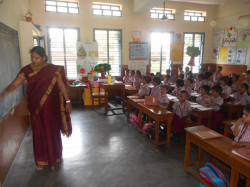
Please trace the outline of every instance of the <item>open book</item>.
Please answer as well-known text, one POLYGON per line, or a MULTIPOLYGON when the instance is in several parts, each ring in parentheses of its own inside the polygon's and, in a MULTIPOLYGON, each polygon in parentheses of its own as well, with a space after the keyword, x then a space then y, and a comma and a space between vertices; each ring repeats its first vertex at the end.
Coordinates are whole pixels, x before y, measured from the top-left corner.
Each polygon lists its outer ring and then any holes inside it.
POLYGON ((241 157, 250 161, 250 148, 248 147, 242 147, 244 148, 234 149, 233 148, 232 153, 237 155, 241 157))
POLYGON ((195 133, 195 134, 204 139, 209 139, 220 138, 224 136, 212 130, 208 130, 210 131, 196 132, 195 133))

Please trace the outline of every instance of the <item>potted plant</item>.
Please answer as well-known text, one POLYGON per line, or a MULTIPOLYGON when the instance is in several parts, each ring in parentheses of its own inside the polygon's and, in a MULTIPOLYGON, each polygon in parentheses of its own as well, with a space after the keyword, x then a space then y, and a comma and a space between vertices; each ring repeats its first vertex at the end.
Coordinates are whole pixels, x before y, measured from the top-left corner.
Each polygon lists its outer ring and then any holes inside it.
POLYGON ((27 22, 32 22, 32 15, 29 9, 28 11, 24 16, 27 22))
POLYGON ((111 70, 111 65, 107 63, 102 63, 104 64, 99 64, 94 67, 94 71, 99 72, 97 73, 101 73, 101 78, 104 79, 105 77, 106 72, 110 70, 111 70))
POLYGON ((186 54, 191 57, 191 58, 188 64, 190 66, 195 66, 194 62, 194 58, 200 55, 200 52, 199 47, 189 46, 187 48, 186 54))

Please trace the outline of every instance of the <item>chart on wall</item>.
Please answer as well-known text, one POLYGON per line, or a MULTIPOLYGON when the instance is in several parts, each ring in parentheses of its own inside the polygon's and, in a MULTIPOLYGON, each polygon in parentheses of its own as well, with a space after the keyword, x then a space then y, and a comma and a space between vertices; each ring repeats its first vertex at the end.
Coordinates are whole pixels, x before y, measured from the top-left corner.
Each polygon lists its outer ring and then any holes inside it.
POLYGON ((213 54, 212 58, 214 59, 218 59, 219 57, 219 48, 213 48, 213 54))
POLYGON ((148 43, 146 42, 130 42, 129 45, 129 59, 132 60, 148 60, 148 43))
POLYGON ((236 45, 237 35, 237 31, 238 31, 236 27, 237 26, 229 26, 231 27, 227 27, 225 28, 224 41, 223 47, 235 47, 236 45))
POLYGON ((183 44, 172 43, 171 45, 170 60, 173 61, 182 61, 182 57, 183 53, 182 54, 183 44))
POLYGON ((140 70, 142 75, 146 75, 146 62, 144 61, 129 61, 128 68, 129 70, 133 70, 137 71, 135 70, 140 70))
POLYGON ((219 51, 219 60, 224 61, 228 60, 227 59, 228 49, 227 47, 221 47, 219 51))
POLYGON ((227 61, 228 64, 235 64, 236 62, 236 54, 237 52, 236 48, 228 48, 227 61))
POLYGON ((237 46, 238 47, 249 47, 250 45, 250 29, 241 29, 243 30, 238 30, 237 46))
POLYGON ((89 71, 90 72, 95 65, 97 65, 98 59, 98 43, 96 42, 77 42, 77 62, 76 60, 77 66, 77 76, 80 77, 86 77, 89 71))
POLYGON ((246 62, 247 48, 245 47, 240 47, 242 48, 237 48, 236 65, 237 64, 245 64, 246 62))
POLYGON ((222 29, 214 29, 213 32, 213 42, 212 47, 216 48, 221 47, 222 47, 223 43, 224 33, 224 28, 222 29))

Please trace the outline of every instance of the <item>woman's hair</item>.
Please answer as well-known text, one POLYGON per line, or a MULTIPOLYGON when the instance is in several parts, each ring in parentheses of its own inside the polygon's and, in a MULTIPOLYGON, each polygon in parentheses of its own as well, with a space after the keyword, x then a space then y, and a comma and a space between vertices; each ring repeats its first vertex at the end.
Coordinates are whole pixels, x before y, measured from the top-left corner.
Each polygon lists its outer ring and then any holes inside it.
POLYGON ((184 79, 184 74, 179 74, 178 78, 179 77, 182 79, 184 79))
POLYGON ((130 70, 130 73, 134 73, 135 75, 135 70, 130 70))
POLYGON ((236 76, 236 81, 239 79, 240 75, 238 75, 234 73, 229 76, 232 78, 232 76, 236 76))
POLYGON ((210 86, 206 85, 204 85, 200 88, 203 88, 208 94, 210 91, 210 86))
POLYGON ((155 82, 159 85, 161 84, 161 79, 158 77, 154 77, 153 80, 155 82))
POLYGON ((231 86, 233 82, 232 78, 228 76, 224 76, 219 79, 225 81, 225 83, 229 86, 231 86))
POLYGON ((221 95, 222 91, 222 87, 219 85, 214 85, 211 90, 215 90, 215 92, 219 92, 219 95, 221 95))
POLYGON ((245 111, 249 113, 250 113, 250 105, 246 105, 244 108, 245 111))
POLYGON ((141 71, 140 70, 136 70, 136 73, 140 75, 138 76, 141 77, 141 71))
POLYGON ((178 86, 182 87, 184 86, 184 80, 178 79, 177 78, 176 85, 180 85, 178 86))
POLYGON ((206 71, 203 76, 204 79, 206 79, 213 75, 213 72, 209 71, 206 71))
POLYGON ((151 80, 151 78, 147 76, 143 76, 143 78, 147 83, 148 84, 151 80))
POLYGON ((43 47, 37 46, 35 47, 34 47, 30 50, 30 54, 31 53, 35 52, 36 53, 43 58, 44 56, 45 58, 45 62, 48 62, 48 58, 45 51, 43 47))
POLYGON ((199 78, 203 79, 204 75, 203 74, 199 74, 198 73, 197 78, 199 78))
POLYGON ((241 84, 240 85, 240 86, 244 86, 248 92, 249 87, 247 83, 243 83, 241 84))

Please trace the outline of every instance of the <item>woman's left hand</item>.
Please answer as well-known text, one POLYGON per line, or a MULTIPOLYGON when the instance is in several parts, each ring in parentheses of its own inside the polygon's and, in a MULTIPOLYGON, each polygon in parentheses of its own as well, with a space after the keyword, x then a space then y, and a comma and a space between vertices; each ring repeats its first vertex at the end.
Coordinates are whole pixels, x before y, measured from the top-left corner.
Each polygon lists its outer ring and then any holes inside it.
POLYGON ((72 108, 71 103, 66 103, 66 111, 69 112, 70 115, 71 113, 72 108))

